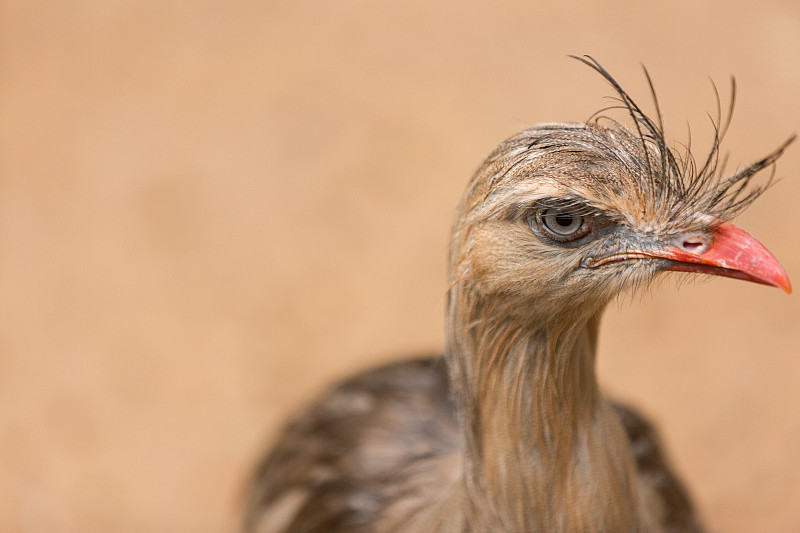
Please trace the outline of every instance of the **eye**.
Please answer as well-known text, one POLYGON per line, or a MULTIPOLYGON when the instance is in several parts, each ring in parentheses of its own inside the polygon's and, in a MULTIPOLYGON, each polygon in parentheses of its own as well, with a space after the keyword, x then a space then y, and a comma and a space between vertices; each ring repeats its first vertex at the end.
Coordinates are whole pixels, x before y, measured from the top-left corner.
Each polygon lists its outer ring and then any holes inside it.
POLYGON ((578 239, 588 234, 592 228, 590 221, 587 217, 568 209, 558 208, 548 208, 540 210, 534 218, 541 233, 554 240, 561 242, 566 242, 578 239))

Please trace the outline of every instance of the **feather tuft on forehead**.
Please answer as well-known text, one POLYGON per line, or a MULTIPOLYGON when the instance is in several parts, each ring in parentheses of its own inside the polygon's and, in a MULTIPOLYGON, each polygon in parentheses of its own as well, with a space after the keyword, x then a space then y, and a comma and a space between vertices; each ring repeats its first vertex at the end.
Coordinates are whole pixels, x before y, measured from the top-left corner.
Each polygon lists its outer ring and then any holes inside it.
MULTIPOLYGON (((716 117, 712 119, 714 134, 708 154, 699 163, 691 151, 691 138, 681 151, 667 145, 662 118, 654 87, 648 72, 643 68, 651 93, 655 110, 655 119, 650 118, 611 75, 594 58, 572 56, 601 74, 615 90, 617 104, 600 110, 584 124, 545 124, 522 132, 505 141, 490 156, 472 184, 472 192, 501 202, 488 202, 497 208, 511 200, 520 206, 542 194, 526 188, 526 178, 537 178, 538 190, 551 184, 553 192, 575 190, 577 176, 584 200, 600 209, 611 209, 632 224, 664 228, 670 226, 690 227, 694 221, 706 222, 710 219, 729 221, 756 200, 773 183, 775 162, 795 139, 795 134, 768 155, 729 175, 724 175, 726 158, 721 156, 721 145, 730 124, 735 100, 736 86, 732 77, 730 105, 724 115, 716 87, 716 117), (602 113, 615 109, 627 111, 633 126, 632 130, 602 113), (758 184, 753 181, 755 175, 771 166, 772 174, 758 184), (559 178, 568 177, 568 185, 559 178)), ((490 216, 491 206, 483 204, 483 216, 490 216)))
MULTIPOLYGON (((721 220, 730 220, 757 199, 772 183, 775 169, 763 184, 753 184, 752 179, 758 172, 773 165, 796 136, 792 135, 773 152, 733 174, 723 177, 726 158, 720 159, 720 148, 731 121, 735 104, 736 88, 735 79, 731 77, 731 97, 727 112, 723 117, 719 93, 712 81, 716 103, 716 117, 712 119, 714 134, 711 147, 702 164, 698 164, 692 153, 690 139, 683 153, 667 146, 660 109, 652 80, 647 69, 642 67, 651 92, 656 114, 656 121, 647 116, 615 79, 591 56, 579 57, 571 56, 589 66, 602 75, 612 86, 618 95, 619 106, 627 111, 633 121, 648 171, 647 175, 653 189, 666 197, 660 200, 673 203, 672 209, 686 209, 705 213, 721 220)), ((599 122, 604 117, 596 115, 595 122, 599 122)))

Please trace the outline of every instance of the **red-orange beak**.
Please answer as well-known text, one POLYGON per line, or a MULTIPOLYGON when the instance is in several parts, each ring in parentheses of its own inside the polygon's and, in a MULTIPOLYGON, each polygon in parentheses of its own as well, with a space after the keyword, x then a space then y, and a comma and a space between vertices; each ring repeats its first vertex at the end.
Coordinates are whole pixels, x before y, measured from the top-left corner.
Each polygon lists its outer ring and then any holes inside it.
POLYGON ((667 259, 671 261, 666 270, 704 273, 740 279, 773 286, 783 289, 787 293, 791 293, 791 283, 786 273, 777 260, 761 243, 743 230, 729 223, 722 223, 709 234, 679 234, 673 241, 673 246, 656 250, 647 250, 643 255, 667 259))

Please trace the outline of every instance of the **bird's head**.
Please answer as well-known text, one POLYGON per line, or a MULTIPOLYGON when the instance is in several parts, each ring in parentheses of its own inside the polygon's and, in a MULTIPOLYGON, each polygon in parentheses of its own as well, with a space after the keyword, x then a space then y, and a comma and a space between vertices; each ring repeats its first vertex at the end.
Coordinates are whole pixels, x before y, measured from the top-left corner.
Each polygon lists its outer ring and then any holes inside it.
POLYGON ((545 124, 526 130, 505 141, 492 153, 470 183, 460 206, 451 246, 451 282, 481 301, 504 302, 504 314, 519 314, 531 309, 550 309, 554 315, 594 314, 620 293, 650 282, 659 272, 672 270, 720 275, 775 286, 791 292, 789 278, 772 254, 754 238, 728 221, 760 195, 772 179, 754 187, 750 178, 773 164, 793 138, 766 157, 729 176, 722 177, 718 147, 729 120, 717 120, 714 143, 708 158, 699 165, 691 155, 667 146, 659 119, 653 122, 598 64, 585 60, 613 84, 625 109, 630 113, 635 126, 632 131, 609 119, 598 119, 585 124, 545 124))

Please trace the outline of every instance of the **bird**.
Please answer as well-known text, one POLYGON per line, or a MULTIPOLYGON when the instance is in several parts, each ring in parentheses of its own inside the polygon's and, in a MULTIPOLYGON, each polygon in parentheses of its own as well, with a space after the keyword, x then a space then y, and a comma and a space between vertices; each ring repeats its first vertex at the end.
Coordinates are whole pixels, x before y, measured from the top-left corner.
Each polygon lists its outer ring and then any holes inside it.
POLYGON ((643 66, 655 112, 648 116, 607 70, 591 56, 574 57, 603 77, 614 90, 613 103, 582 123, 547 123, 533 126, 503 141, 486 159, 469 182, 456 212, 449 248, 444 353, 389 364, 341 381, 290 421, 254 472, 247 488, 243 525, 245 533, 394 532, 703 532, 705 527, 686 487, 672 469, 654 425, 634 408, 612 400, 600 390, 595 369, 599 324, 605 307, 621 295, 635 293, 667 271, 724 276, 791 290, 789 277, 774 256, 756 239, 730 222, 773 183, 775 163, 795 136, 764 157, 727 175, 720 145, 731 122, 736 83, 732 77, 730 105, 723 114, 717 87, 712 147, 701 160, 692 155, 690 144, 668 145, 652 78, 643 66), (764 182, 752 179, 765 168, 773 172, 764 182))

